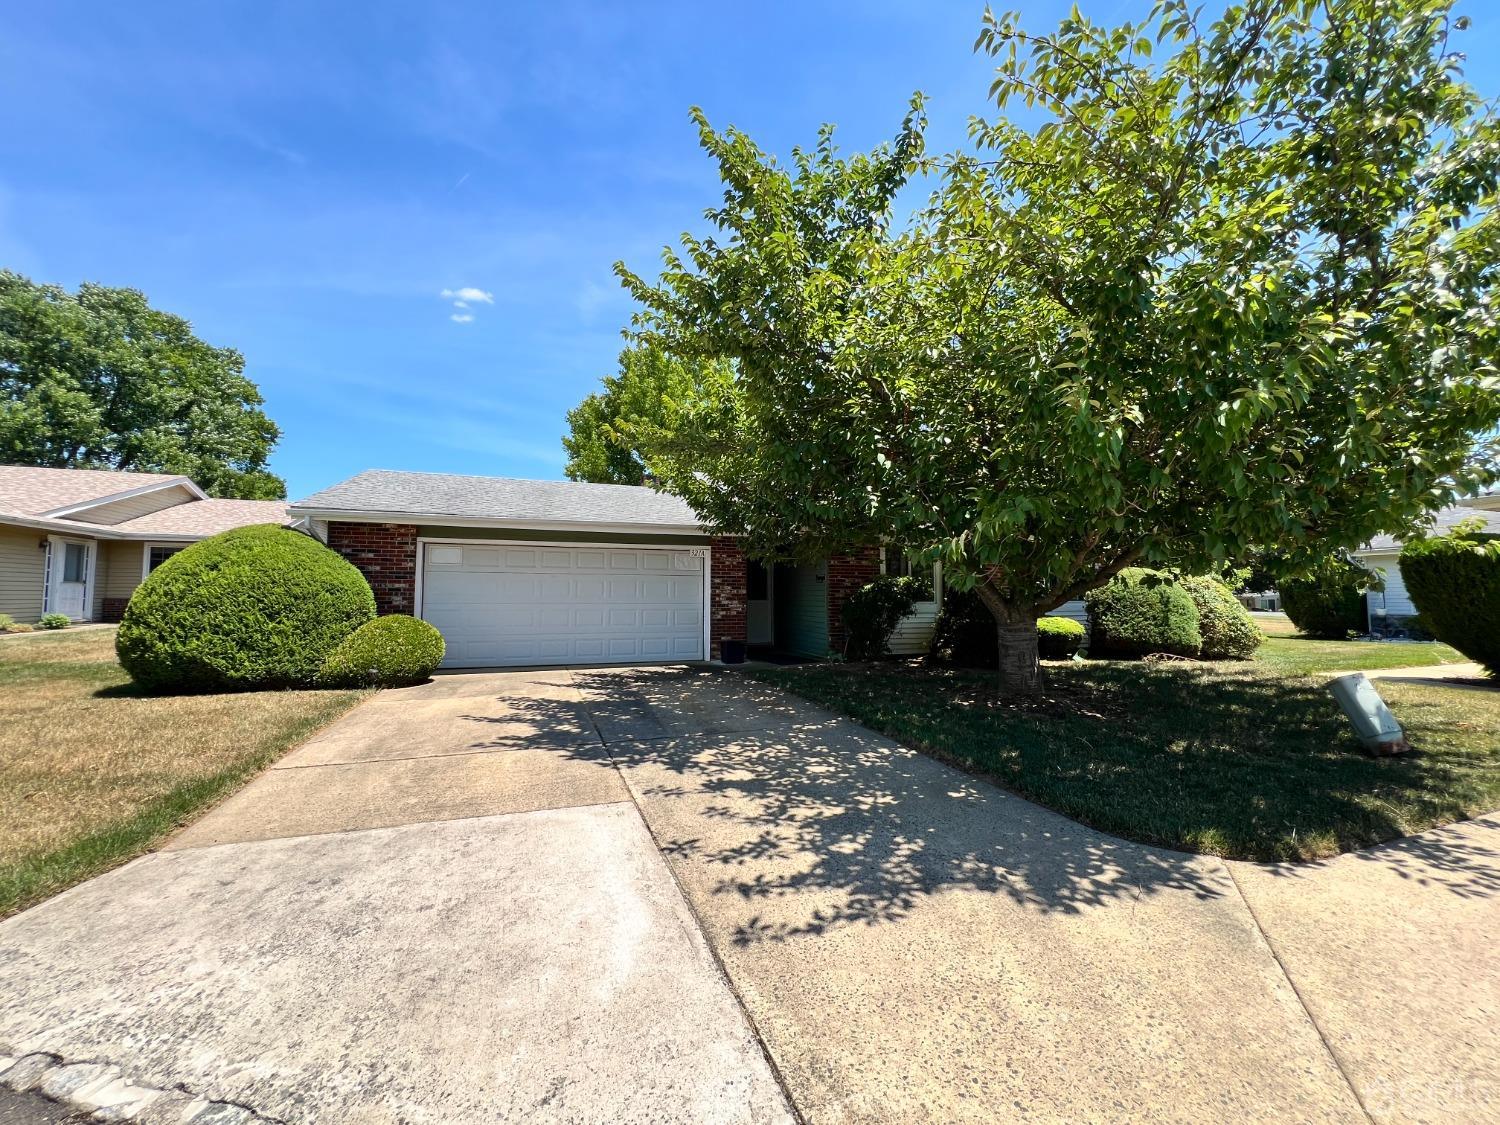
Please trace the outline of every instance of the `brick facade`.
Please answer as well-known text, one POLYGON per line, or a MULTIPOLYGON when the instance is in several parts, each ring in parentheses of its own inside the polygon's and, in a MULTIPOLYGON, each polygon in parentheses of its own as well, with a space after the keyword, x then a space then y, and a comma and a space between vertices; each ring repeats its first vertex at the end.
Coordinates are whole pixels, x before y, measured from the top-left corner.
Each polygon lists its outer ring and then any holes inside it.
POLYGON ((844 602, 853 592, 874 580, 880 574, 880 551, 878 547, 868 547, 850 554, 832 556, 827 562, 827 605, 830 648, 836 652, 842 651, 844 643, 842 612, 844 602))
POLYGON ((706 655, 713 660, 719 656, 719 641, 728 638, 744 640, 746 636, 746 610, 747 574, 745 557, 734 538, 718 537, 711 540, 710 607, 710 652, 706 655))
POLYGON ((121 621, 130 598, 106 597, 102 599, 101 612, 99 620, 106 623, 117 623, 121 621))
POLYGON ((378 614, 396 613, 414 614, 417 565, 417 527, 413 525, 330 522, 328 526, 328 545, 363 573, 374 592, 378 614))

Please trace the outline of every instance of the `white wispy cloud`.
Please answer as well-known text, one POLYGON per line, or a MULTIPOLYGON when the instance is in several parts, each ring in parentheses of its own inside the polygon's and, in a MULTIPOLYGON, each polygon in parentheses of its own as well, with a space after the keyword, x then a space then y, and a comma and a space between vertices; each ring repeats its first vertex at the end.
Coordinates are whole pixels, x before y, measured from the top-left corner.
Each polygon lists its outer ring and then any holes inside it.
POLYGON ((475 287, 464 287, 456 289, 443 289, 441 295, 444 299, 477 303, 494 304, 494 298, 492 293, 475 287))
POLYGON ((474 320, 474 316, 469 313, 455 313, 450 316, 451 320, 456 323, 469 323, 474 320))

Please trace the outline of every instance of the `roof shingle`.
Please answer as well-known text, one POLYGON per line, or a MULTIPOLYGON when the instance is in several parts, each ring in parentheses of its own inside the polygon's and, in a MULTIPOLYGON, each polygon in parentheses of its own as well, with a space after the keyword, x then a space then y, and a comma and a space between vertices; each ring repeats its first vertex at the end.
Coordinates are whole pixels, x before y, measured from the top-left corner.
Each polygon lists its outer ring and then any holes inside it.
MULTIPOLYGON (((1500 511, 1493 511, 1466 505, 1457 505, 1441 509, 1434 514, 1429 530, 1429 534, 1443 535, 1463 520, 1477 518, 1484 522, 1487 533, 1500 534, 1500 511)), ((1399 551, 1404 543, 1400 537, 1388 534, 1378 536, 1361 550, 1369 552, 1399 551)))
POLYGON ((45 513, 155 484, 187 479, 178 475, 79 469, 0 465, 0 511, 23 516, 39 516, 45 513))
POLYGON ((690 507, 678 498, 646 487, 383 470, 368 470, 291 505, 294 515, 302 510, 402 514, 440 519, 444 517, 515 522, 625 524, 696 527, 699 521, 690 507))

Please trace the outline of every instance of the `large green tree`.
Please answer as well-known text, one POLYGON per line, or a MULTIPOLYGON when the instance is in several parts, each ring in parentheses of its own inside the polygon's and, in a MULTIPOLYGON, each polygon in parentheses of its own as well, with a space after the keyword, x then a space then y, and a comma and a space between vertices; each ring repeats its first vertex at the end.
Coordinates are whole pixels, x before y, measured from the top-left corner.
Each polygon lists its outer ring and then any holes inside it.
POLYGON ((215 496, 263 499, 284 498, 285 483, 266 469, 267 458, 281 433, 262 410, 259 389, 244 373, 244 358, 234 349, 213 347, 195 336, 186 320, 151 307, 140 291, 84 283, 75 294, 0 270, 0 463, 186 474, 215 496))
POLYGON ((745 536, 753 551, 793 544, 811 554, 882 538, 919 546, 982 599, 997 621, 1004 687, 1037 690, 1036 618, 1137 563, 1206 571, 1274 547, 1295 567, 1403 526, 1491 473, 1494 443, 1472 458, 1476 438, 1500 421, 1495 295, 1500 230, 1493 209, 1500 164, 1500 129, 1459 75, 1447 0, 1247 0, 1213 21, 1187 0, 1163 0, 1144 23, 1105 29, 1076 14, 1048 35, 1025 32, 1015 16, 987 16, 977 46, 998 60, 992 93, 1001 109, 1019 99, 1040 111, 1041 124, 975 119, 970 149, 939 161, 924 156, 920 98, 893 144, 845 160, 825 128, 816 147, 781 165, 741 133, 696 121, 725 186, 711 238, 686 238, 655 283, 617 267, 641 305, 638 334, 675 355, 732 357, 735 379, 695 402, 674 436, 651 452, 655 474, 720 529, 745 536), (893 222, 893 199, 916 171, 937 175, 932 202, 907 222, 893 222))
POLYGON ((729 365, 717 360, 678 360, 652 346, 634 346, 621 351, 617 375, 603 377, 603 391, 591 394, 566 414, 570 432, 562 441, 569 458, 564 471, 570 479, 585 482, 642 485, 650 477, 642 450, 654 437, 675 425, 674 420, 681 407, 699 395, 707 382, 721 383, 731 376, 729 365))

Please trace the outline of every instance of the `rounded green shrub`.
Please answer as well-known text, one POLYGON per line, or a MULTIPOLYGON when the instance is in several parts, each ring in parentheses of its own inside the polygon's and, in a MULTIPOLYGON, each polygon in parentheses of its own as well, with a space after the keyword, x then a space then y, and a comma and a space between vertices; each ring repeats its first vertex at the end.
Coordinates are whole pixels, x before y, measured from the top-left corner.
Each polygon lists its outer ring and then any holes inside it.
POLYGON ((1265 638, 1249 613, 1240 603, 1227 584, 1211 576, 1191 576, 1181 579, 1179 583, 1192 599, 1198 614, 1198 624, 1202 642, 1199 655, 1205 659, 1249 659, 1265 638))
POLYGON ((46 630, 58 630, 67 628, 73 623, 66 614, 53 612, 42 615, 37 623, 40 628, 46 630))
POLYGON ((328 686, 400 686, 423 682, 429 678, 444 659, 445 644, 441 633, 431 624, 407 615, 392 614, 367 622, 344 639, 328 656, 319 675, 319 681, 328 686))
POLYGON ((1364 590, 1369 586, 1370 574, 1362 568, 1343 559, 1330 559, 1315 571, 1301 576, 1282 579, 1277 583, 1283 610, 1301 633, 1312 638, 1341 640, 1366 629, 1364 590))
POLYGON ((842 619, 845 631, 844 657, 856 661, 874 660, 886 655, 890 638, 901 618, 910 613, 919 595, 925 591, 925 585, 911 576, 895 577, 882 575, 851 594, 844 602, 842 619))
POLYGON ((1082 645, 1086 632, 1082 624, 1070 618, 1051 616, 1044 616, 1037 621, 1039 640, 1039 656, 1044 659, 1067 660, 1076 655, 1082 645))
POLYGON ((940 663, 963 667, 994 669, 998 667, 998 636, 995 618, 973 590, 946 589, 929 646, 929 658, 940 663))
POLYGON ((1202 645, 1196 606, 1187 591, 1164 575, 1142 568, 1131 568, 1123 571, 1107 584, 1089 592, 1085 597, 1092 624, 1090 656, 1130 658, 1162 653, 1185 656, 1198 656, 1202 645))
POLYGON ((376 615, 373 595, 363 575, 343 558, 306 535, 285 527, 262 525, 231 530, 189 546, 154 569, 131 596, 115 640, 120 662, 138 684, 150 690, 201 691, 292 687, 313 683, 328 656, 349 634, 376 615))
POLYGON ((1461 525, 1448 536, 1416 540, 1405 545, 1400 557, 1400 568, 1404 583, 1426 630, 1486 668, 1492 676, 1500 676, 1500 539, 1477 534, 1472 527, 1461 525))

